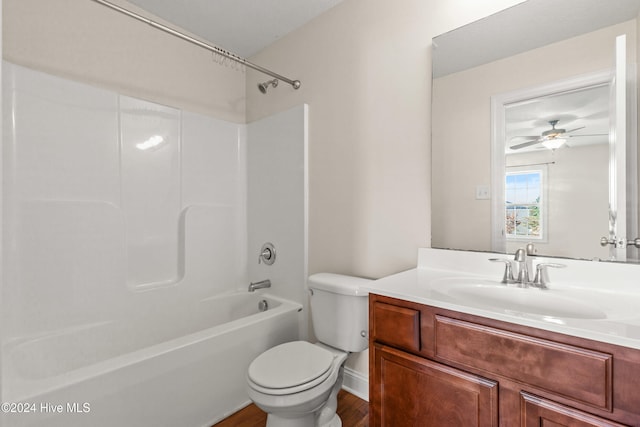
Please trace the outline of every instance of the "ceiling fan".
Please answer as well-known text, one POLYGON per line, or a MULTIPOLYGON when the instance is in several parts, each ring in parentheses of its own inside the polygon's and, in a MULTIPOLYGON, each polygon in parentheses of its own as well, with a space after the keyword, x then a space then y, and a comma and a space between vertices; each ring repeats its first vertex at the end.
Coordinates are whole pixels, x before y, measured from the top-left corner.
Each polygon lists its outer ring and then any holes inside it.
MULTIPOLYGON (((508 147, 512 150, 517 150, 537 144, 541 144, 550 149, 555 149, 560 147, 566 142, 566 138, 572 136, 568 134, 584 128, 586 126, 582 126, 574 129, 568 130, 556 128, 559 120, 551 120, 547 123, 551 124, 551 129, 543 132, 538 136, 532 136, 514 137, 517 138, 525 138, 530 140, 508 147)), ((592 135, 574 135, 577 136, 594 136, 592 135)))

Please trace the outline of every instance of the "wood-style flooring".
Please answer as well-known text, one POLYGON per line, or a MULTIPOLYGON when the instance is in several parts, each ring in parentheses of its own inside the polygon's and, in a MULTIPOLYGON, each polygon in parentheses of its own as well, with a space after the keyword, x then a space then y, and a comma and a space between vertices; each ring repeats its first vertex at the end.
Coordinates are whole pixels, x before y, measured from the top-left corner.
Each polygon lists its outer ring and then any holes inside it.
MULTIPOLYGON (((341 418, 343 427, 368 427, 368 402, 365 401, 343 390, 338 394, 338 414, 341 418)), ((255 405, 251 404, 241 410, 215 425, 215 427, 265 427, 267 415, 255 405)))

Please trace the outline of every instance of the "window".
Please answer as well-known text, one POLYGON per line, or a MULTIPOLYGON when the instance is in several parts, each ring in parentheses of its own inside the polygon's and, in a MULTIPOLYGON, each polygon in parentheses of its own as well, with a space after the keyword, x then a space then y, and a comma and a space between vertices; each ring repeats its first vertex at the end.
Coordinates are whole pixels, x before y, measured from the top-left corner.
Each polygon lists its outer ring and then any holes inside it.
POLYGON ((517 239, 530 240, 535 239, 542 240, 545 234, 543 216, 544 203, 543 178, 543 170, 525 170, 527 171, 506 172, 505 199, 505 232, 507 239, 517 239))

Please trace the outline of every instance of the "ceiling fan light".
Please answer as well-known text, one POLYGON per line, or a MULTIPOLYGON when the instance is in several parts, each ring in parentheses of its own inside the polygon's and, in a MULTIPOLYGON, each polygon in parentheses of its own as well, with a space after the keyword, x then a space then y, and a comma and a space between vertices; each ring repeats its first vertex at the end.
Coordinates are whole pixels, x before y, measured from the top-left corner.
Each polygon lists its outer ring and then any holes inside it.
POLYGON ((566 139, 562 138, 551 138, 553 139, 548 139, 542 142, 542 145, 546 148, 552 150, 558 149, 559 148, 566 143, 566 139))

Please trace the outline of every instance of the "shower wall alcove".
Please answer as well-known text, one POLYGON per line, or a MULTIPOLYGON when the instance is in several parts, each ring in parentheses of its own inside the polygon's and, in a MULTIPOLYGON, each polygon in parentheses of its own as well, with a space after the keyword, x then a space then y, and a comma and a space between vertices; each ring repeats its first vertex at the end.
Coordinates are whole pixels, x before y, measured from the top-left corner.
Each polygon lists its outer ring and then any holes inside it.
MULTIPOLYGON (((293 307, 282 332, 274 331, 252 342, 233 344, 228 352, 201 364, 180 390, 180 383, 162 384, 160 378, 177 367, 139 368, 147 376, 135 381, 127 372, 126 382, 116 386, 114 377, 94 387, 95 379, 125 362, 127 356, 178 338, 183 348, 186 338, 212 327, 208 320, 216 315, 209 302, 220 296, 246 292, 249 282, 269 278, 273 284, 270 294, 306 306, 306 134, 307 106, 300 106, 250 124, 238 124, 139 99, 9 63, 3 62, 3 219, 4 272, 0 318, 2 325, 2 401, 45 400, 63 404, 79 397, 92 404, 92 418, 73 418, 99 426, 101 408, 107 421, 115 416, 106 409, 115 403, 125 415, 124 400, 134 413, 140 398, 157 399, 156 393, 175 393, 191 400, 196 379, 206 378, 223 392, 218 396, 215 389, 201 388, 199 408, 190 400, 144 415, 145 425, 165 425, 173 415, 186 422, 197 414, 199 423, 219 418, 247 400, 243 393, 243 367, 232 359, 243 360, 277 341, 307 337, 306 313, 293 307), (272 266, 257 263, 260 246, 268 240, 276 245, 279 260, 272 266), (202 373, 202 366, 214 372, 236 369, 242 376, 231 380, 202 373), (70 336, 74 336, 73 348, 66 348, 70 336), (112 390, 99 389, 108 383, 112 390), (152 385, 145 392, 140 385, 152 385)), ((21 417, 7 425, 31 425, 29 418, 21 417)), ((187 366, 191 356, 174 357, 187 366)), ((48 415, 48 425, 58 425, 55 416, 48 415)))

